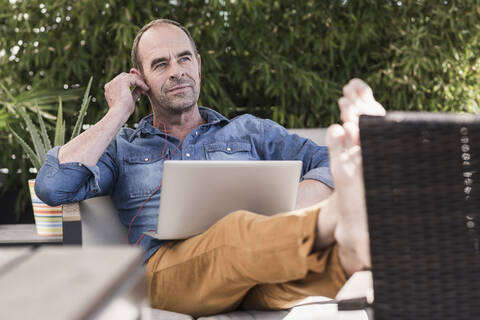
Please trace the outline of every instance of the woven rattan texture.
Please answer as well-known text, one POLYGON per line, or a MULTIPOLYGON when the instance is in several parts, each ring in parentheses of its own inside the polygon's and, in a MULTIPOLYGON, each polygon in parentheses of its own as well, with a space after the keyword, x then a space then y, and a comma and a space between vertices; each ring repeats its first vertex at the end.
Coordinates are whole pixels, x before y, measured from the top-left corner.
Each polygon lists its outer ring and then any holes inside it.
POLYGON ((414 319, 480 319, 480 254, 479 250, 480 228, 480 167, 480 118, 469 115, 402 113, 393 113, 383 117, 361 117, 360 127, 366 196, 371 247, 375 297, 374 308, 375 320, 414 319))

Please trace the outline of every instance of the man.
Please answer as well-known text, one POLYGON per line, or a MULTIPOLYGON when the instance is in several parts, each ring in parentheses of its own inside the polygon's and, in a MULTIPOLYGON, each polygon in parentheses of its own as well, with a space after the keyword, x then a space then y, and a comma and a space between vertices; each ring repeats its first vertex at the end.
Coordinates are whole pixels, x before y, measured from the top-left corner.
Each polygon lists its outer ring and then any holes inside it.
POLYGON ((233 310, 237 308, 276 309, 287 308, 309 295, 334 296, 351 273, 369 266, 368 241, 358 145, 358 114, 364 112, 383 113, 383 108, 375 102, 370 89, 360 80, 353 81, 344 88, 344 97, 339 101, 345 125, 331 127, 328 135, 332 158, 332 173, 338 189, 332 195, 327 153, 325 149, 295 135, 291 135, 279 125, 247 115, 228 120, 213 110, 197 106, 201 81, 201 61, 190 33, 177 23, 169 20, 155 20, 142 28, 134 41, 132 55, 134 68, 117 76, 105 86, 105 94, 109 107, 107 114, 95 125, 64 146, 52 149, 37 177, 36 191, 40 198, 51 205, 77 201, 99 195, 109 194, 119 212, 121 221, 129 228, 128 242, 139 244, 144 248, 151 305, 155 307, 200 316, 233 310), (297 208, 311 206, 294 212, 267 217, 242 211, 229 214, 204 233, 182 241, 161 242, 141 234, 145 231, 155 230, 163 163, 167 159, 187 160, 210 159, 227 160, 252 159, 303 160, 303 180, 300 184, 297 208), (135 101, 143 94, 149 96, 153 114, 143 119, 136 130, 121 128, 135 109, 135 101))

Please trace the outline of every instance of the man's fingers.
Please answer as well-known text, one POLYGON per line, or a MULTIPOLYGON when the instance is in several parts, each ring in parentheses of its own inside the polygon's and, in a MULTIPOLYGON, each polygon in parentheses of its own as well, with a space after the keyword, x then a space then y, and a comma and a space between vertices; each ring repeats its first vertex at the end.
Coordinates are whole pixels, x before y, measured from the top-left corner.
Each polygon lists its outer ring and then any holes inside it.
POLYGON ((129 78, 128 77, 130 86, 140 87, 144 92, 146 92, 150 90, 146 83, 143 80, 140 76, 133 74, 129 73, 131 74, 128 74, 129 78))
POLYGON ((135 86, 138 87, 142 88, 143 91, 146 92, 150 90, 150 89, 145 82, 141 79, 140 80, 137 76, 137 79, 135 81, 135 86))
POLYGON ((109 89, 108 88, 113 86, 122 85, 120 86, 126 85, 130 88, 131 87, 139 87, 144 91, 146 92, 150 90, 148 86, 143 80, 141 77, 135 74, 122 72, 122 73, 118 75, 111 81, 105 85, 105 89, 109 89))
POLYGON ((142 88, 136 87, 132 92, 132 96, 134 101, 136 101, 140 98, 143 93, 144 95, 144 90, 140 89, 142 88))
POLYGON ((150 90, 150 89, 144 80, 144 79, 141 72, 138 69, 132 68, 127 74, 134 77, 135 81, 134 85, 138 87, 140 87, 146 92, 150 90))
POLYGON ((130 115, 134 111, 136 102, 142 94, 144 94, 150 90, 148 86, 139 74, 122 72, 105 85, 105 95, 109 108, 113 108, 114 107, 121 112, 126 112, 130 115))

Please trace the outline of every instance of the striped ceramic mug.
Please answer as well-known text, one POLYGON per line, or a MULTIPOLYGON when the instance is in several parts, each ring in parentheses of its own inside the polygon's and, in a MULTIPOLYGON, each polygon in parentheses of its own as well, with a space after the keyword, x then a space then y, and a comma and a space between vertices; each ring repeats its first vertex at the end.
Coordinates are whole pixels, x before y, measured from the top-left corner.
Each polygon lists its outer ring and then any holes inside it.
POLYGON ((43 236, 62 236, 62 205, 54 207, 49 206, 40 200, 35 193, 34 188, 35 180, 28 180, 30 192, 35 221, 36 226, 38 235, 43 236))

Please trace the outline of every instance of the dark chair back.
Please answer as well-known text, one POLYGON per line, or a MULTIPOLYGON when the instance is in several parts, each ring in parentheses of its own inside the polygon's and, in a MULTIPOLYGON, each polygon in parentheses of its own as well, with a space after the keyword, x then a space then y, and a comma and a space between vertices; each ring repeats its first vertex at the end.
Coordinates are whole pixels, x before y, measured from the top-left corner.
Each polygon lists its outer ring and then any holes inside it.
POLYGON ((480 319, 480 253, 479 249, 480 229, 480 117, 471 115, 419 113, 388 113, 385 117, 361 116, 360 129, 369 229, 371 241, 372 264, 375 298, 374 306, 375 320, 390 319, 480 319))

